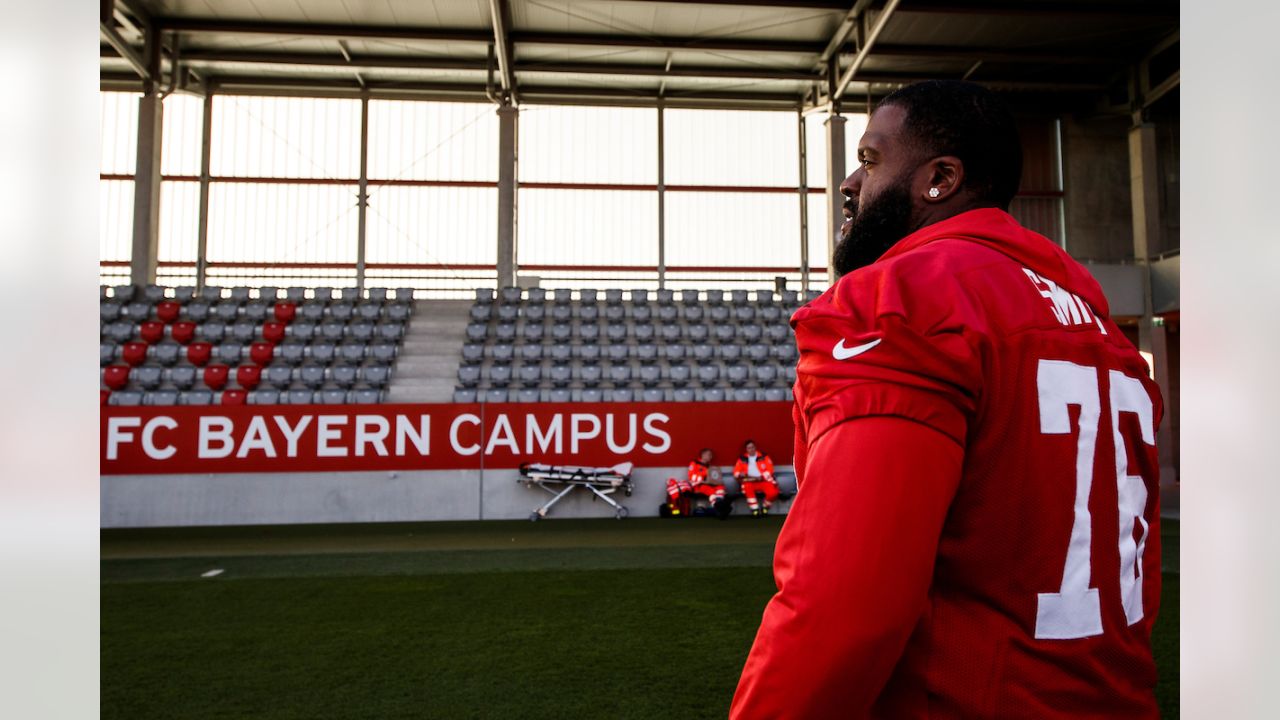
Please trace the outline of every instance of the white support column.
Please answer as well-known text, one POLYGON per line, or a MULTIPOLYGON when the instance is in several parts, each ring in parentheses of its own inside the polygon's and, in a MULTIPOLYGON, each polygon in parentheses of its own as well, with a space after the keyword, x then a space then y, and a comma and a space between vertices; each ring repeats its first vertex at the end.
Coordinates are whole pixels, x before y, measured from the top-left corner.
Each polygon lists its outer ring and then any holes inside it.
POLYGON ((835 246, 840 228, 844 220, 842 210, 844 198, 838 189, 846 177, 845 168, 845 118, 837 114, 831 114, 825 121, 828 177, 827 182, 827 201, 828 211, 826 227, 827 245, 826 265, 829 275, 829 284, 834 285, 836 280, 833 261, 835 246))
POLYGON ((798 124, 799 191, 801 294, 807 293, 809 286, 810 264, 808 236, 809 226, 808 207, 807 168, 807 143, 805 123, 805 117, 803 112, 797 112, 798 124))
POLYGON ((657 190, 658 224, 657 232, 658 244, 658 285, 660 289, 665 288, 666 261, 665 242, 665 139, 664 109, 660 103, 657 109, 657 190))
POLYGON ((365 93, 361 99, 361 123, 360 162, 358 188, 358 231, 357 242, 356 279, 357 289, 362 292, 365 284, 368 190, 368 131, 369 97, 365 93))
POLYGON ((518 109, 511 105, 502 105, 497 110, 499 121, 498 225, 497 230, 497 287, 515 286, 516 282, 516 256, 515 247, 516 225, 516 153, 518 109))
POLYGON ((201 161, 199 197, 196 278, 196 286, 202 290, 206 283, 207 267, 207 255, 209 212, 209 200, 210 180, 213 94, 211 89, 206 83, 203 107, 201 161))
POLYGON ((131 283, 141 286, 155 282, 158 260, 158 243, 160 196, 162 126, 163 106, 158 87, 153 84, 139 101, 136 166, 134 190, 133 227, 131 255, 131 283))

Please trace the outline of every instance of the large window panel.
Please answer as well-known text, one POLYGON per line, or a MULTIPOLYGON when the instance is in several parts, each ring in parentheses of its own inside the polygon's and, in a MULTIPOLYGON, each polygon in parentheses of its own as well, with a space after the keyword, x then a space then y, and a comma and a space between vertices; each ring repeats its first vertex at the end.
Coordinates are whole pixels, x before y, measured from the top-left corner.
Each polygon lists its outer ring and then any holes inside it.
POLYGON ((208 259, 212 262, 292 263, 355 263, 356 257, 358 212, 356 185, 330 185, 238 183, 214 183, 210 189, 210 209, 208 241, 208 259))
POLYGON ((369 148, 368 177, 383 180, 444 180, 496 182, 498 169, 498 123, 494 106, 490 104, 376 100, 369 102, 369 148))
POLYGON ((367 215, 366 262, 396 264, 492 265, 496 263, 497 193, 496 188, 392 186, 380 188, 371 197, 367 215))
POLYGON ((199 216, 199 183, 190 181, 162 181, 161 188, 158 259, 160 263, 171 262, 195 263, 197 259, 199 216))
POLYGON ((355 179, 359 177, 361 107, 360 100, 275 97, 221 96, 214 97, 212 119, 215 138, 211 155, 211 172, 214 176, 355 179))
POLYGON ((811 193, 808 197, 808 242, 810 271, 815 272, 822 272, 826 270, 828 263, 827 215, 828 209, 826 194, 811 193))
POLYGON ((99 261, 129 261, 131 257, 131 245, 134 193, 134 181, 106 180, 99 180, 99 211, 100 215, 99 228, 100 238, 99 261))
POLYGON ((657 196, 655 192, 595 190, 554 190, 525 188, 520 191, 518 203, 518 261, 520 265, 657 265, 657 196))
POLYGON ((140 95, 136 93, 102 92, 100 96, 100 130, 101 144, 100 173, 111 175, 131 175, 135 173, 137 148, 136 144, 140 95))
POLYGON ((666 265, 671 266, 749 266, 798 268, 800 258, 799 201, 796 193, 753 193, 673 192, 666 193, 666 265))
POLYGON ((664 117, 665 143, 665 179, 668 184, 751 186, 798 186, 798 145, 795 113, 785 112, 688 110, 665 110, 664 117))
POLYGON ((192 95, 173 94, 163 100, 162 168, 162 175, 198 176, 200 172, 203 135, 203 99, 192 95))
POLYGON ((519 172, 521 182, 602 183, 654 185, 657 181, 657 110, 644 108, 532 106, 522 109, 519 118, 519 172))

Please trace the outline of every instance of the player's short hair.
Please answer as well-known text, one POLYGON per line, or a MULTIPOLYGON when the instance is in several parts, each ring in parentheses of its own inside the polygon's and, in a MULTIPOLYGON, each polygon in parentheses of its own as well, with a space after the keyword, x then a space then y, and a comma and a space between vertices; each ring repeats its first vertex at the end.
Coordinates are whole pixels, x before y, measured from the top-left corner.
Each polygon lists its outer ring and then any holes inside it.
POLYGON ((708 447, 703 447, 699 452, 699 456, 705 453, 712 453, 714 456, 714 453, 712 449, 708 447))
POLYGON ((975 83, 952 80, 931 80, 910 85, 896 91, 880 102, 878 107, 894 105, 906 112, 904 125, 911 138, 930 158, 946 155, 958 157, 964 165, 965 178, 963 182, 981 201, 1006 210, 1019 189, 1022 169, 1022 149, 1015 121, 1007 105, 991 91, 975 83))

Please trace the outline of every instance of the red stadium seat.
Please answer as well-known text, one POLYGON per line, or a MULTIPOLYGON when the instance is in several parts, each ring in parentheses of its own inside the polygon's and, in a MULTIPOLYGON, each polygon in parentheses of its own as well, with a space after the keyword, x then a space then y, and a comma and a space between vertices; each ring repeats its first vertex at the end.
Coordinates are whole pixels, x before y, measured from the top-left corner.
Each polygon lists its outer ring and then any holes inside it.
POLYGON ((239 386, 246 390, 252 390, 259 384, 262 368, 256 365, 242 365, 236 369, 236 381, 239 386))
POLYGON ((274 344, 269 342, 255 342, 250 345, 250 357, 251 361, 260 366, 266 366, 272 361, 274 352, 274 344))
POLYGON ((144 342, 128 342, 123 345, 122 358, 129 366, 136 366, 142 364, 146 359, 148 348, 148 343, 144 342))
POLYGON ((221 405, 245 405, 247 400, 247 393, 243 390, 224 390, 221 395, 221 405))
POLYGON ((103 369, 103 384, 112 390, 121 390, 128 384, 128 380, 131 368, 126 365, 111 365, 103 369))
POLYGON ((198 367, 204 366, 210 359, 212 352, 212 346, 209 342, 192 342, 187 347, 187 358, 190 363, 198 367))
POLYGON ((296 305, 292 303, 284 302, 274 304, 274 315, 277 321, 285 323, 291 323, 296 315, 296 305))
POLYGON ((226 385, 230 369, 227 365, 221 364, 211 364, 204 368, 203 376, 204 384, 211 390, 220 390, 226 385))
POLYGON ((111 390, 102 389, 100 392, 100 406, 107 406, 109 403, 109 398, 111 394, 111 390))
POLYGON ((262 331, 262 337, 267 341, 273 344, 281 342, 284 338, 287 325, 283 322, 274 322, 268 321, 263 324, 262 331))
POLYGON ((180 321, 172 324, 170 330, 171 338, 178 343, 185 345, 191 342, 194 338, 197 324, 190 321, 180 321))
POLYGON ((163 340, 165 323, 157 321, 147 321, 141 323, 139 332, 140 338, 149 344, 155 344, 163 340))
POLYGON ((165 323, 171 323, 177 319, 181 310, 181 305, 175 301, 163 301, 156 304, 156 315, 158 319, 165 323))

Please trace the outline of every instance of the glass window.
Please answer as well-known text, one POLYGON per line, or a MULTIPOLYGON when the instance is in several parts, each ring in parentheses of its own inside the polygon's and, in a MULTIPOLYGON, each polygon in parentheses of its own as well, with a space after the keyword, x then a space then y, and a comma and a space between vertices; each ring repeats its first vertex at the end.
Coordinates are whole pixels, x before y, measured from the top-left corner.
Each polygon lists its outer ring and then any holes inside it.
POLYGON ((666 183, 679 185, 798 186, 798 145, 795 113, 782 112, 687 110, 666 110, 664 114, 666 183))
POLYGON ((192 95, 173 94, 163 100, 162 174, 168 176, 198 176, 200 172, 203 135, 203 99, 192 95))
POLYGON ((214 98, 212 119, 214 136, 211 155, 211 173, 216 176, 359 179, 361 101, 349 99, 229 96, 219 95, 214 98))
POLYGON ((134 183, 130 180, 99 180, 100 245, 99 256, 100 261, 128 261, 131 257, 131 245, 134 191, 134 183))
POLYGON ((796 193, 747 193, 677 192, 669 191, 666 195, 666 262, 667 266, 799 267, 799 199, 796 193))
POLYGON ((131 175, 135 173, 137 145, 136 145, 140 94, 135 93, 100 92, 101 106, 100 118, 101 126, 101 146, 100 173, 111 175, 131 175))
POLYGON ((518 258, 520 265, 592 265, 657 266, 657 192, 606 190, 554 190, 525 188, 520 191, 518 202, 518 258))
MULTIPOLYGON (((370 178, 379 179, 487 181, 496 182, 498 169, 498 122, 494 106, 490 104, 372 100, 369 104, 369 142, 368 173, 370 178)), ((358 148, 359 119, 357 107, 356 143, 358 148)))
POLYGON ((354 263, 356 258, 357 224, 357 187, 351 185, 269 184, 220 182, 211 184, 207 253, 210 262, 279 263, 354 263))
POLYGON ((181 262, 194 264, 197 258, 198 242, 199 198, 199 182, 187 181, 162 181, 161 192, 158 262, 181 262))
POLYGON ((657 111, 653 109, 596 107, 534 106, 522 108, 519 118, 519 173, 521 182, 556 182, 638 184, 654 185, 657 181, 657 111))
POLYGON ((377 189, 371 196, 367 214, 367 234, 366 259, 368 263, 490 265, 496 264, 497 188, 392 186, 377 189))

